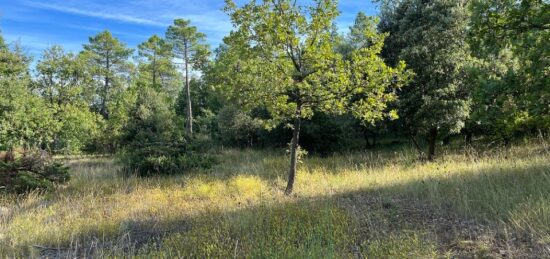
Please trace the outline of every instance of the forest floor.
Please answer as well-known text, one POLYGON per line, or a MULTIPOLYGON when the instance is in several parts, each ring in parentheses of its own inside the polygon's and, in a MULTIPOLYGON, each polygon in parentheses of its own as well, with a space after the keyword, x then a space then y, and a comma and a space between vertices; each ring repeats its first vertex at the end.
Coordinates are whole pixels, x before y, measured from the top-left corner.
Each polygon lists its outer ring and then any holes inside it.
POLYGON ((263 257, 282 258, 439 258, 443 257, 464 258, 533 258, 550 257, 550 146, 547 141, 538 140, 503 148, 481 151, 470 148, 447 150, 434 162, 419 162, 411 149, 349 153, 322 158, 313 156, 305 159, 299 166, 294 194, 288 197, 283 194, 288 163, 285 154, 272 151, 230 150, 221 151, 218 164, 212 170, 192 172, 185 175, 145 178, 127 177, 118 172, 118 165, 109 158, 84 158, 69 161, 73 180, 49 194, 32 193, 25 196, 0 195, 0 257, 132 257, 155 258, 163 257, 210 258, 263 257))

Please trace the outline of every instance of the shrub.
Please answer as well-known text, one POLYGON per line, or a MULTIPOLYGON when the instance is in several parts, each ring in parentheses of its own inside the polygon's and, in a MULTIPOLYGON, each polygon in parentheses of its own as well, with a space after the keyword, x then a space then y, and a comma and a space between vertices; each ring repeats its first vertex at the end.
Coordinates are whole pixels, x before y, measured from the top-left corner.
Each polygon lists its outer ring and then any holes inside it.
POLYGON ((68 168, 61 164, 53 161, 44 151, 25 151, 22 155, 16 156, 11 152, 6 153, 0 163, 0 186, 8 192, 15 193, 22 193, 37 189, 42 190, 50 190, 55 184, 67 182, 70 177, 68 168))
POLYGON ((218 126, 220 134, 221 142, 226 145, 241 147, 252 147, 255 143, 258 137, 257 135, 261 127, 260 123, 248 114, 229 104, 219 111, 217 118, 218 126))
POLYGON ((127 146, 124 152, 119 156, 124 165, 124 170, 128 173, 136 174, 140 176, 148 176, 160 174, 181 174, 195 168, 210 168, 215 160, 205 151, 203 151, 191 144, 184 141, 171 143, 167 142, 150 143, 144 143, 138 146, 137 145, 127 146))
POLYGON ((183 121, 177 118, 175 111, 166 103, 167 95, 150 88, 143 88, 138 95, 135 105, 130 111, 128 123, 124 127, 121 141, 122 149, 120 153, 120 160, 124 165, 124 171, 141 176, 148 176, 158 174, 180 174, 194 168, 208 168, 213 164, 213 160, 207 151, 208 143, 194 138, 185 138, 183 132, 183 121))

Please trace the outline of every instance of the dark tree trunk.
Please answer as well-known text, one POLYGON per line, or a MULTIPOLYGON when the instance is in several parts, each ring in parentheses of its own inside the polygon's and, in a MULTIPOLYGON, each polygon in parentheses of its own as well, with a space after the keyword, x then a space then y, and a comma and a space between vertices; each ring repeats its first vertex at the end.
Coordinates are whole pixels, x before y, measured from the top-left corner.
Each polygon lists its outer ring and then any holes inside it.
POLYGON ((292 193, 294 184, 297 167, 297 151, 299 143, 299 138, 301 123, 301 115, 299 110, 298 109, 297 115, 295 119, 293 133, 293 137, 291 143, 291 160, 289 173, 287 186, 285 192, 286 195, 290 195, 292 193))
POLYGON ((471 131, 469 130, 465 130, 465 143, 467 144, 471 144, 472 142, 472 135, 473 135, 471 131))
POLYGON ((435 149, 438 131, 437 132, 437 128, 433 128, 429 130, 428 141, 429 146, 428 153, 428 157, 427 159, 431 161, 432 160, 434 159, 435 153, 435 149))
POLYGON ((368 149, 372 148, 371 147, 371 144, 369 138, 368 130, 367 129, 363 129, 363 135, 366 142, 365 148, 368 149))

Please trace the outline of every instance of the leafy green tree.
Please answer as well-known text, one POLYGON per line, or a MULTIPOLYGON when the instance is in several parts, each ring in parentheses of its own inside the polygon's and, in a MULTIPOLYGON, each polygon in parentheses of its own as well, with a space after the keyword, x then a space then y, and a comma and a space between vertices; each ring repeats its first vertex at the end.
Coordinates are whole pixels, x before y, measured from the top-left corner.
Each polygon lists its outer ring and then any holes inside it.
MULTIPOLYGON (((472 14, 469 38, 474 54, 487 65, 501 67, 497 70, 487 70, 483 77, 479 78, 481 83, 477 87, 487 87, 487 89, 479 89, 478 93, 488 93, 483 99, 489 99, 497 93, 491 91, 491 87, 498 84, 506 88, 495 100, 507 98, 507 107, 514 106, 513 119, 509 116, 508 121, 513 120, 502 129, 507 132, 515 128, 519 129, 523 127, 546 129, 550 128, 550 69, 550 25, 550 2, 543 0, 523 0, 519 1, 507 0, 473 0, 470 5, 472 14), (501 60, 506 57, 508 61, 503 63, 509 65, 504 68, 498 64, 490 65, 496 60, 501 60), (506 68, 506 76, 502 76, 502 70, 506 68), (495 73, 500 75, 496 75, 500 82, 495 81, 495 73), (482 83, 492 81, 490 85, 482 83)), ((501 115, 498 119, 505 119, 510 113, 501 115)))
POLYGON ((54 134, 57 130, 59 126, 52 118, 52 114, 42 99, 32 93, 30 88, 31 82, 28 67, 30 59, 21 53, 20 48, 16 47, 13 51, 5 44, 0 49, 0 149, 9 150, 18 147, 41 147, 52 140, 54 134))
POLYGON ((148 85, 161 89, 176 96, 177 87, 173 84, 176 82, 177 74, 172 59, 173 58, 172 47, 168 42, 156 35, 154 35, 146 41, 138 45, 138 55, 140 78, 146 81, 148 85))
MULTIPOLYGON (((220 70, 222 91, 228 94, 237 103, 248 109, 263 107, 269 111, 271 118, 265 125, 271 127, 280 123, 290 121, 293 132, 288 183, 285 193, 290 194, 293 190, 297 164, 299 139, 302 120, 311 118, 315 112, 340 113, 351 112, 358 118, 364 121, 374 121, 381 118, 397 115, 386 109, 387 103, 395 98, 394 93, 382 94, 387 87, 398 87, 402 82, 403 64, 393 68, 387 66, 379 56, 383 44, 382 37, 373 37, 373 44, 367 47, 355 50, 350 55, 350 60, 344 60, 341 54, 337 52, 333 40, 333 23, 338 14, 336 1, 328 0, 316 0, 312 6, 300 6, 294 1, 286 0, 251 2, 239 8, 233 1, 227 0, 225 10, 230 16, 236 30, 223 40, 228 48, 218 58, 215 65, 225 68, 220 70)), ((366 35, 376 30, 367 30, 366 35)))
POLYGON ((69 153, 80 152, 91 140, 99 135, 100 128, 103 123, 102 119, 90 110, 89 105, 91 101, 91 94, 88 86, 91 82, 91 78, 86 74, 83 60, 71 53, 66 53, 61 46, 54 46, 45 50, 41 58, 36 65, 37 76, 34 85, 34 91, 39 93, 44 99, 52 113, 53 119, 57 121, 59 125, 59 131, 55 134, 52 147, 54 150, 69 153))
POLYGON ((479 59, 472 68, 470 74, 470 78, 472 105, 472 113, 464 130, 466 134, 467 141, 470 141, 473 134, 482 134, 486 137, 502 140, 507 144, 512 138, 518 134, 525 134, 528 130, 528 121, 530 117, 526 110, 521 108, 523 101, 518 98, 521 93, 517 87, 523 83, 518 81, 518 74, 521 69, 520 61, 515 58, 513 52, 509 51, 503 51, 489 59, 479 59))
POLYGON ((8 77, 12 76, 21 79, 28 79, 29 75, 28 70, 28 66, 31 60, 30 58, 24 55, 19 45, 16 45, 14 50, 12 51, 0 35, 0 39, 2 39, 0 46, 0 53, 1 57, 0 62, 0 75, 4 77, 8 77))
POLYGON ((91 82, 90 77, 86 74, 83 61, 71 53, 66 53, 62 46, 56 45, 43 51, 42 57, 38 62, 36 66, 37 77, 34 87, 42 97, 43 96, 50 105, 63 105, 78 102, 91 102, 91 94, 86 88, 91 82))
POLYGON ((382 6, 380 30, 391 34, 387 37, 384 54, 390 64, 403 59, 416 75, 410 85, 400 92, 400 114, 403 123, 419 151, 425 155, 416 139, 417 133, 426 136, 429 145, 427 159, 433 159, 438 136, 458 132, 463 128, 470 111, 470 102, 465 84, 467 77, 467 69, 470 59, 466 33, 468 18, 466 1, 444 0, 427 1, 421 0, 404 0, 402 1, 385 1, 382 6))
MULTIPOLYGON (((351 60, 351 54, 355 51, 371 46, 374 42, 381 42, 386 35, 377 33, 375 28, 379 22, 379 19, 375 17, 370 17, 360 11, 357 15, 353 25, 349 27, 349 32, 343 37, 341 36, 335 41, 340 43, 337 48, 346 60, 351 60)), ((383 119, 368 122, 366 121, 359 122, 363 127, 362 132, 366 143, 365 147, 370 148, 375 147, 377 134, 380 128, 387 124, 391 118, 388 119, 383 119)), ((398 90, 390 87, 383 90, 387 91, 385 92, 378 93, 382 95, 398 90)), ((364 73, 361 70, 357 76, 362 77, 368 76, 368 73, 364 73)), ((391 109, 396 109, 395 104, 391 104, 391 109)))
POLYGON ((109 103, 119 94, 124 90, 124 77, 128 75, 129 65, 128 59, 134 50, 128 48, 111 34, 110 32, 106 30, 90 38, 88 44, 84 44, 84 51, 81 53, 88 63, 87 67, 91 72, 97 84, 95 106, 104 119, 109 119, 110 112, 109 107, 109 103))
POLYGON ((166 37, 171 44, 172 44, 175 56, 183 61, 183 66, 185 81, 186 110, 187 116, 186 120, 187 124, 187 129, 190 134, 193 134, 193 121, 192 102, 190 84, 190 79, 192 70, 199 70, 204 67, 210 54, 208 45, 205 43, 206 39, 206 35, 198 31, 196 27, 191 25, 190 20, 179 19, 174 20, 174 24, 169 27, 166 33, 166 37))

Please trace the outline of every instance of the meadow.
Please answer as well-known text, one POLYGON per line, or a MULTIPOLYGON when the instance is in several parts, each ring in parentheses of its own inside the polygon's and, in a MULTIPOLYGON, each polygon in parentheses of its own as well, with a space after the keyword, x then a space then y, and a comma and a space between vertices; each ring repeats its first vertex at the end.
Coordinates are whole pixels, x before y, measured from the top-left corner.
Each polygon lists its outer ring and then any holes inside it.
POLYGON ((176 176, 140 178, 124 175, 113 158, 74 158, 66 161, 71 168, 72 180, 52 193, 32 193, 21 196, 4 194, 0 196, 0 257, 71 257, 202 258, 453 258, 550 257, 550 145, 548 141, 538 139, 498 148, 484 149, 447 147, 434 162, 419 162, 414 151, 407 147, 340 154, 327 157, 308 156, 299 165, 295 193, 289 197, 284 195, 288 162, 285 152, 228 149, 219 151, 217 166, 208 170, 199 170, 176 176))

